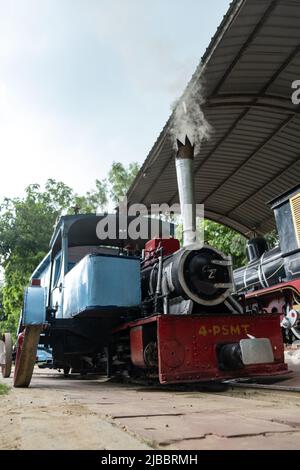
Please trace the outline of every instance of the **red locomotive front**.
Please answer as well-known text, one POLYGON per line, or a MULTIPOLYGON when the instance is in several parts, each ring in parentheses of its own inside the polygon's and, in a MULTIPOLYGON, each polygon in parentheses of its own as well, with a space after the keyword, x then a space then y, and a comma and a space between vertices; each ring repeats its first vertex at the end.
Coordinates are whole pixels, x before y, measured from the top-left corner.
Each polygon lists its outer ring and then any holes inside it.
POLYGON ((193 174, 193 162, 194 150, 187 137, 185 145, 180 143, 176 163, 179 191, 183 221, 183 248, 176 239, 157 238, 147 243, 141 271, 142 295, 142 310, 143 318, 121 325, 114 331, 115 359, 115 367, 125 370, 132 376, 158 377, 161 384, 220 381, 238 378, 250 378, 283 375, 287 373, 287 367, 284 362, 284 348, 280 324, 280 312, 261 314, 252 311, 246 314, 244 296, 234 295, 234 286, 231 257, 225 255, 212 247, 199 244, 196 239, 196 220, 194 207, 193 174))

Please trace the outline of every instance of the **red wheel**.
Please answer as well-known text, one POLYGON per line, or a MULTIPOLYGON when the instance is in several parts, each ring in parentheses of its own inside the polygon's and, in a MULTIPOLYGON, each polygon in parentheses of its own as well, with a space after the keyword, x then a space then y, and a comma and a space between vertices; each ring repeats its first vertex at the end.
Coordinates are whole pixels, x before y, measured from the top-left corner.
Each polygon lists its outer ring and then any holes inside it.
POLYGON ((11 373, 12 361, 12 341, 11 334, 9 333, 5 333, 2 338, 1 349, 1 369, 3 378, 9 378, 11 373))
POLYGON ((14 387, 28 387, 30 383, 32 376, 34 367, 36 360, 36 356, 40 335, 42 328, 40 325, 35 326, 31 325, 32 326, 27 326, 23 332, 19 334, 17 341, 16 359, 15 363, 14 380, 14 387))

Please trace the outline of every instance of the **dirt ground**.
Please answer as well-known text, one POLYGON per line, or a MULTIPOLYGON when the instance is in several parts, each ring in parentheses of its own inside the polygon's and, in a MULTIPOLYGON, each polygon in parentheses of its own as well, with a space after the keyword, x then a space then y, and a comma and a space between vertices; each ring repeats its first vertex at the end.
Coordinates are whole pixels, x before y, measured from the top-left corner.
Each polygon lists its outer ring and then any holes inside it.
MULTIPOLYGON (((30 389, 11 389, 8 395, 0 396, 0 449, 94 449, 98 450, 179 449, 191 450, 198 449, 300 449, 300 393, 274 392, 259 390, 229 390, 218 393, 160 387, 148 388, 143 386, 118 384, 97 379, 64 378, 61 373, 36 369, 30 389)), ((12 380, 0 380, 11 386, 12 380)))

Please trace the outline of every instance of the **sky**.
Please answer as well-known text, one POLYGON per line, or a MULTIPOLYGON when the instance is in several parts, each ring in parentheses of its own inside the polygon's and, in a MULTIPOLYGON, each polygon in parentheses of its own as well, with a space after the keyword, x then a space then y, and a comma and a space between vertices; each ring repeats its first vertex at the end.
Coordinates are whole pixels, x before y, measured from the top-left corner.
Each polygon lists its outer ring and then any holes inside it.
POLYGON ((0 0, 0 198, 22 196, 25 186, 32 183, 44 184, 49 177, 65 182, 81 194, 94 187, 94 181, 105 177, 113 161, 120 161, 127 165, 134 160, 142 164, 170 114, 172 103, 179 98, 228 8, 230 0, 98 0, 0 0))

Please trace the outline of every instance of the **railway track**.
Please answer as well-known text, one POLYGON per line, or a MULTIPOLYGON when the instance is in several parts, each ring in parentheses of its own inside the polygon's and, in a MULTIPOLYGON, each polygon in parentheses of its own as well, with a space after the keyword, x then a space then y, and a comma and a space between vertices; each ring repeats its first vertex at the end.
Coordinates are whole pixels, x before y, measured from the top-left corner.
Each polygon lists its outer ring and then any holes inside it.
POLYGON ((157 381, 149 381, 141 379, 117 378, 108 379, 96 374, 90 374, 85 377, 80 377, 79 374, 70 375, 67 379, 55 371, 47 371, 39 370, 38 376, 46 378, 49 380, 63 380, 68 382, 85 381, 96 380, 100 382, 115 384, 116 386, 121 385, 137 387, 137 390, 147 387, 149 391, 174 392, 197 392, 220 393, 228 391, 229 389, 236 390, 257 390, 277 392, 287 392, 300 393, 300 372, 291 373, 291 378, 278 380, 274 382, 270 380, 266 382, 262 381, 257 383, 241 379, 242 380, 236 381, 234 380, 221 383, 193 384, 160 385, 157 381))

